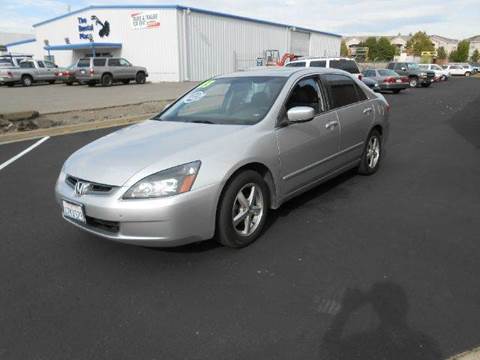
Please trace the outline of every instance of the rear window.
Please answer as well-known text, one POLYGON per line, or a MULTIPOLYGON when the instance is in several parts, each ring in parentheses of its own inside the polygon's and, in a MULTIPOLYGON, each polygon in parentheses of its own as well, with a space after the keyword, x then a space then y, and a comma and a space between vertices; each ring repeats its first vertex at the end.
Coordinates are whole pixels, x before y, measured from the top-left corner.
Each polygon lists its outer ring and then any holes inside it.
POLYGON ((333 68, 343 70, 348 72, 352 74, 356 74, 360 73, 360 72, 357 65, 355 61, 351 60, 339 59, 341 60, 330 60, 330 68, 333 68))
POLYGON ((304 62, 292 62, 285 65, 288 67, 305 67, 306 65, 306 63, 304 62))
POLYGON ((337 108, 349 105, 357 102, 366 98, 365 94, 363 92, 359 95, 356 88, 356 85, 353 80, 346 76, 333 74, 324 76, 330 90, 330 94, 333 108, 337 108))
POLYGON ((398 75, 395 71, 387 69, 388 70, 378 70, 378 72, 380 75, 381 76, 398 76, 398 75))
POLYGON ((120 61, 120 59, 116 58, 112 59, 109 59, 108 65, 111 66, 121 66, 120 61))
POLYGON ((315 61, 311 61, 310 63, 310 67, 320 67, 325 68, 326 66, 326 61, 324 60, 320 61, 316 60, 315 61))
POLYGON ((80 59, 77 64, 77 67, 82 68, 89 67, 90 65, 90 59, 80 59))
POLYGON ((99 66, 105 66, 106 62, 106 59, 93 59, 93 65, 98 67, 99 66))

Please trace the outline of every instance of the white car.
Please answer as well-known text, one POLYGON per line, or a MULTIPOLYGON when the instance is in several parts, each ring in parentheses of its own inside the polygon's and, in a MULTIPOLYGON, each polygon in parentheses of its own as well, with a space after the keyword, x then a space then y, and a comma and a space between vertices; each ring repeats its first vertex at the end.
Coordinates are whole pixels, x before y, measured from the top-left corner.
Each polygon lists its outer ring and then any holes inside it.
POLYGON ((450 75, 449 71, 436 64, 419 64, 419 68, 423 70, 429 70, 434 72, 436 81, 443 81, 447 80, 451 76, 450 75))
POLYGON ((453 76, 455 75, 458 76, 464 76, 468 77, 472 75, 473 72, 470 66, 463 65, 457 64, 448 64, 445 69, 446 70, 453 76))
POLYGON ((338 57, 334 58, 304 58, 292 61, 284 65, 287 67, 314 67, 331 68, 343 70, 348 72, 355 76, 360 80, 362 80, 362 75, 356 62, 356 61, 350 58, 338 57))

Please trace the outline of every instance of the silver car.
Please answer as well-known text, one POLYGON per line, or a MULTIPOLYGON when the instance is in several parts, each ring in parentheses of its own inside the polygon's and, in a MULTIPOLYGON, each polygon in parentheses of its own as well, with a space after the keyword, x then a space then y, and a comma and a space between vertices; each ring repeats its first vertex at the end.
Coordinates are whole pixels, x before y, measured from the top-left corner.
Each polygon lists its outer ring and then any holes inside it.
POLYGON ((116 131, 85 146, 69 157, 62 168, 56 186, 56 197, 65 220, 91 233, 119 242, 147 246, 172 246, 199 241, 215 237, 221 244, 232 247, 243 247, 254 241, 261 233, 270 209, 276 209, 288 200, 349 169, 356 168, 362 174, 370 175, 376 172, 381 162, 389 129, 389 106, 382 95, 374 93, 350 74, 340 70, 311 68, 281 68, 270 70, 242 72, 217 77, 204 82, 177 100, 158 115, 144 122, 116 131))

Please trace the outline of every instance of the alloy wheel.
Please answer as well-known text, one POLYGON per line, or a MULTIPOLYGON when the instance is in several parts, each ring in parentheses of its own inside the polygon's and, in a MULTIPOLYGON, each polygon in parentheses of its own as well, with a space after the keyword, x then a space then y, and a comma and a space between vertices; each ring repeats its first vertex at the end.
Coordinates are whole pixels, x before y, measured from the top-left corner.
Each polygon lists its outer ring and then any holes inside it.
POLYGON ((264 212, 264 201, 262 191, 259 185, 252 183, 248 183, 241 188, 237 194, 234 201, 232 211, 232 221, 235 231, 242 236, 250 236, 255 232, 261 222, 264 212))
POLYGON ((368 165, 371 169, 375 168, 378 162, 380 155, 380 143, 378 137, 374 136, 370 138, 367 149, 367 161, 368 165))

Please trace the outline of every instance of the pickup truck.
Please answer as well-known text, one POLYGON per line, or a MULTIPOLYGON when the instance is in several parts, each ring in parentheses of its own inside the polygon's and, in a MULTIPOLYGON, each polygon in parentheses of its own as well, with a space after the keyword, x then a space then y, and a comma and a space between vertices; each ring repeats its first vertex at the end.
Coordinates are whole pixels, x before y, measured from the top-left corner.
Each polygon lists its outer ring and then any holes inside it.
POLYGON ((413 88, 421 86, 424 87, 428 87, 434 82, 435 78, 435 72, 428 70, 422 70, 417 63, 407 62, 390 62, 387 66, 388 69, 393 70, 400 75, 409 77, 409 85, 413 88))
POLYGON ((20 62, 18 67, 13 66, 11 67, 0 67, 0 83, 11 87, 18 83, 22 84, 24 86, 30 86, 36 82, 47 82, 51 84, 55 83, 57 78, 58 66, 51 62, 47 61, 29 59, 20 62))

